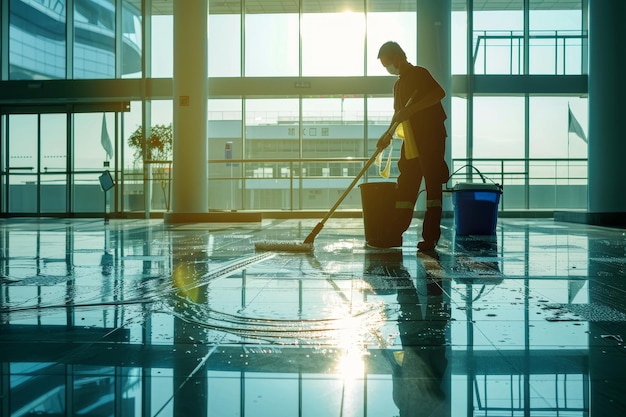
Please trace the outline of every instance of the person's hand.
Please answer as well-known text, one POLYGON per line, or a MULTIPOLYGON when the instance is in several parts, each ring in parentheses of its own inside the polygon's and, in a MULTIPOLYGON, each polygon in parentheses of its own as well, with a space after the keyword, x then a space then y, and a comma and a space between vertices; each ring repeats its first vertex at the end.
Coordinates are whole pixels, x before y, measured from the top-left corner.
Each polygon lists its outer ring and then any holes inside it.
POLYGON ((377 143, 377 149, 382 150, 386 148, 390 143, 392 138, 392 134, 388 130, 387 132, 381 136, 377 143))

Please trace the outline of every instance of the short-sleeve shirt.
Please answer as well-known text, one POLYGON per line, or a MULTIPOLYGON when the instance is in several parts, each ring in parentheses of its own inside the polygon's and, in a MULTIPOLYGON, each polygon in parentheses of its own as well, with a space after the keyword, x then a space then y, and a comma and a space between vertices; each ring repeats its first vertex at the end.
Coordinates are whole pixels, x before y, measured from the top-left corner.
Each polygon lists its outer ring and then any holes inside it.
MULTIPOLYGON (((403 108, 415 90, 417 90, 418 94, 415 100, 419 100, 420 95, 434 88, 441 88, 430 72, 424 67, 410 65, 404 68, 394 86, 394 110, 397 111, 403 108)), ((444 124, 447 116, 441 102, 420 111, 411 117, 411 123, 419 148, 419 142, 426 140, 437 138, 444 138, 448 135, 444 124)))

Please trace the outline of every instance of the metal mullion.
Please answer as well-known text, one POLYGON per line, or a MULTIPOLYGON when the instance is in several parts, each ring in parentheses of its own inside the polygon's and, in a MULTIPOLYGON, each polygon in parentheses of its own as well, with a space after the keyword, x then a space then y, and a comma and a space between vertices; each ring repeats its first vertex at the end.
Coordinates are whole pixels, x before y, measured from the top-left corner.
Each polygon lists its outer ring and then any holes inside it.
MULTIPOLYGON (((298 77, 301 79, 303 75, 303 38, 302 33, 303 5, 304 0, 299 0, 298 9, 298 37, 299 41, 298 52, 298 77)), ((302 159, 303 155, 303 140, 302 136, 303 126, 302 115, 303 117, 302 106, 302 96, 301 93, 298 97, 299 114, 298 119, 298 135, 299 145, 298 143, 299 152, 298 150, 299 159, 302 159)), ((299 182, 298 191, 298 209, 303 210, 303 189, 304 185, 303 170, 303 165, 300 161, 298 173, 299 182)))
POLYGON ((246 185, 247 181, 246 170, 246 166, 247 162, 245 161, 246 157, 247 144, 246 125, 246 97, 242 96, 240 99, 241 125, 241 135, 242 141, 241 145, 242 149, 241 157, 242 159, 240 175, 241 179, 241 209, 244 210, 246 209, 246 185))
POLYGON ((566 75, 567 71, 566 62, 566 46, 567 38, 563 36, 563 75, 566 75))
POLYGON ((73 67, 74 65, 74 32, 75 28, 74 23, 74 0, 66 0, 66 79, 73 79, 74 75, 73 67))
POLYGON ((246 30, 245 19, 246 15, 245 8, 245 0, 240 0, 240 5, 239 3, 240 9, 239 13, 240 23, 240 52, 239 50, 240 58, 240 67, 239 69, 240 73, 239 77, 245 77, 246 62, 245 59, 245 49, 246 41, 245 36, 246 30))
POLYGON ((510 51, 509 56, 510 54, 510 75, 514 74, 513 73, 513 52, 514 40, 514 36, 513 31, 510 31, 509 38, 509 43, 510 51))
MULTIPOLYGON (((245 0, 241 0, 240 9, 240 77, 245 79, 245 44, 246 46, 245 37, 245 0)), ((245 159, 247 149, 246 128, 246 96, 241 96, 241 135, 242 159, 245 159)), ((246 172, 245 163, 242 163, 240 172, 241 182, 241 209, 246 210, 246 172)), ((229 187, 233 187, 233 183, 231 183, 229 187)), ((231 181, 233 181, 232 176, 231 177, 231 181)))
POLYGON ((41 215, 41 151, 42 147, 41 142, 41 114, 39 113, 36 115, 37 119, 37 133, 36 148, 37 152, 36 165, 36 211, 37 215, 41 215))
POLYGON ((67 186, 66 199, 66 213, 71 213, 73 210, 72 204, 73 192, 73 163, 74 159, 73 155, 72 146, 74 137, 73 130, 73 114, 67 110, 66 115, 66 182, 67 186))
POLYGON ((0 58, 0 80, 8 80, 9 76, 9 1, 2 1, 0 5, 0 49, 1 53, 0 58))
POLYGON ((114 78, 122 78, 122 67, 123 45, 122 33, 123 25, 123 9, 122 4, 123 0, 115 0, 114 5, 115 9, 115 13, 114 17, 115 21, 114 32, 114 55, 115 59, 114 64, 114 78))
POLYGON ((7 133, 6 124, 8 120, 8 115, 0 115, 0 155, 4 155, 5 160, 0 160, 0 213, 8 211, 8 204, 5 204, 8 196, 8 167, 9 159, 7 149, 7 133))
POLYGON ((554 55, 555 63, 555 67, 554 71, 555 71, 554 75, 558 75, 558 45, 559 47, 558 40, 558 33, 559 32, 555 31, 554 42, 554 46, 555 50, 554 55))
MULTIPOLYGON (((473 89, 475 74, 475 58, 478 54, 478 49, 474 55, 472 54, 473 48, 473 31, 474 27, 473 10, 473 0, 468 0, 467 7, 467 43, 466 47, 468 82, 467 88, 466 129, 466 156, 468 159, 470 164, 472 164, 473 154, 473 126, 474 94, 473 89)), ((478 37, 476 46, 478 47, 479 41, 478 37)))
POLYGON ((529 0, 523 0, 523 31, 524 47, 524 51, 523 55, 524 61, 523 69, 524 69, 523 75, 529 75, 529 43, 530 37, 529 30, 529 0))

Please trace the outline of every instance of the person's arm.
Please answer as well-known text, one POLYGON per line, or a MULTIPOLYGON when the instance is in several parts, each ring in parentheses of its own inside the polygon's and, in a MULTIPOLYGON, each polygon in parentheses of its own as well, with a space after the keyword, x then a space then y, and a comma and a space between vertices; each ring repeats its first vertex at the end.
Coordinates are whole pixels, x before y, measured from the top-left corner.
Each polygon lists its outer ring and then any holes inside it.
POLYGON ((428 70, 424 67, 416 66, 413 72, 407 75, 415 80, 408 84, 417 90, 411 93, 413 94, 418 93, 413 99, 410 105, 405 108, 398 111, 394 116, 394 121, 402 122, 408 119, 416 113, 422 110, 440 103, 445 96, 445 91, 428 70))
POLYGON ((399 110, 393 115, 393 121, 402 122, 408 119, 417 112, 437 104, 445 97, 445 92, 439 84, 435 83, 432 88, 427 91, 425 95, 418 95, 418 99, 416 100, 409 106, 399 110))

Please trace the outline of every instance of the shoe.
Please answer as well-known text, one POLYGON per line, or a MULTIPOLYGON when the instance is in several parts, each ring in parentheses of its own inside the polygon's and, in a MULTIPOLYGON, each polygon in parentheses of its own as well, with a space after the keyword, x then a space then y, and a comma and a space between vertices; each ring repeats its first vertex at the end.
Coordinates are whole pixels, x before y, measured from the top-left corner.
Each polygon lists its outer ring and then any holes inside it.
POLYGON ((421 241, 417 243, 417 247, 419 251, 424 252, 433 252, 435 249, 437 242, 433 241, 421 241))

